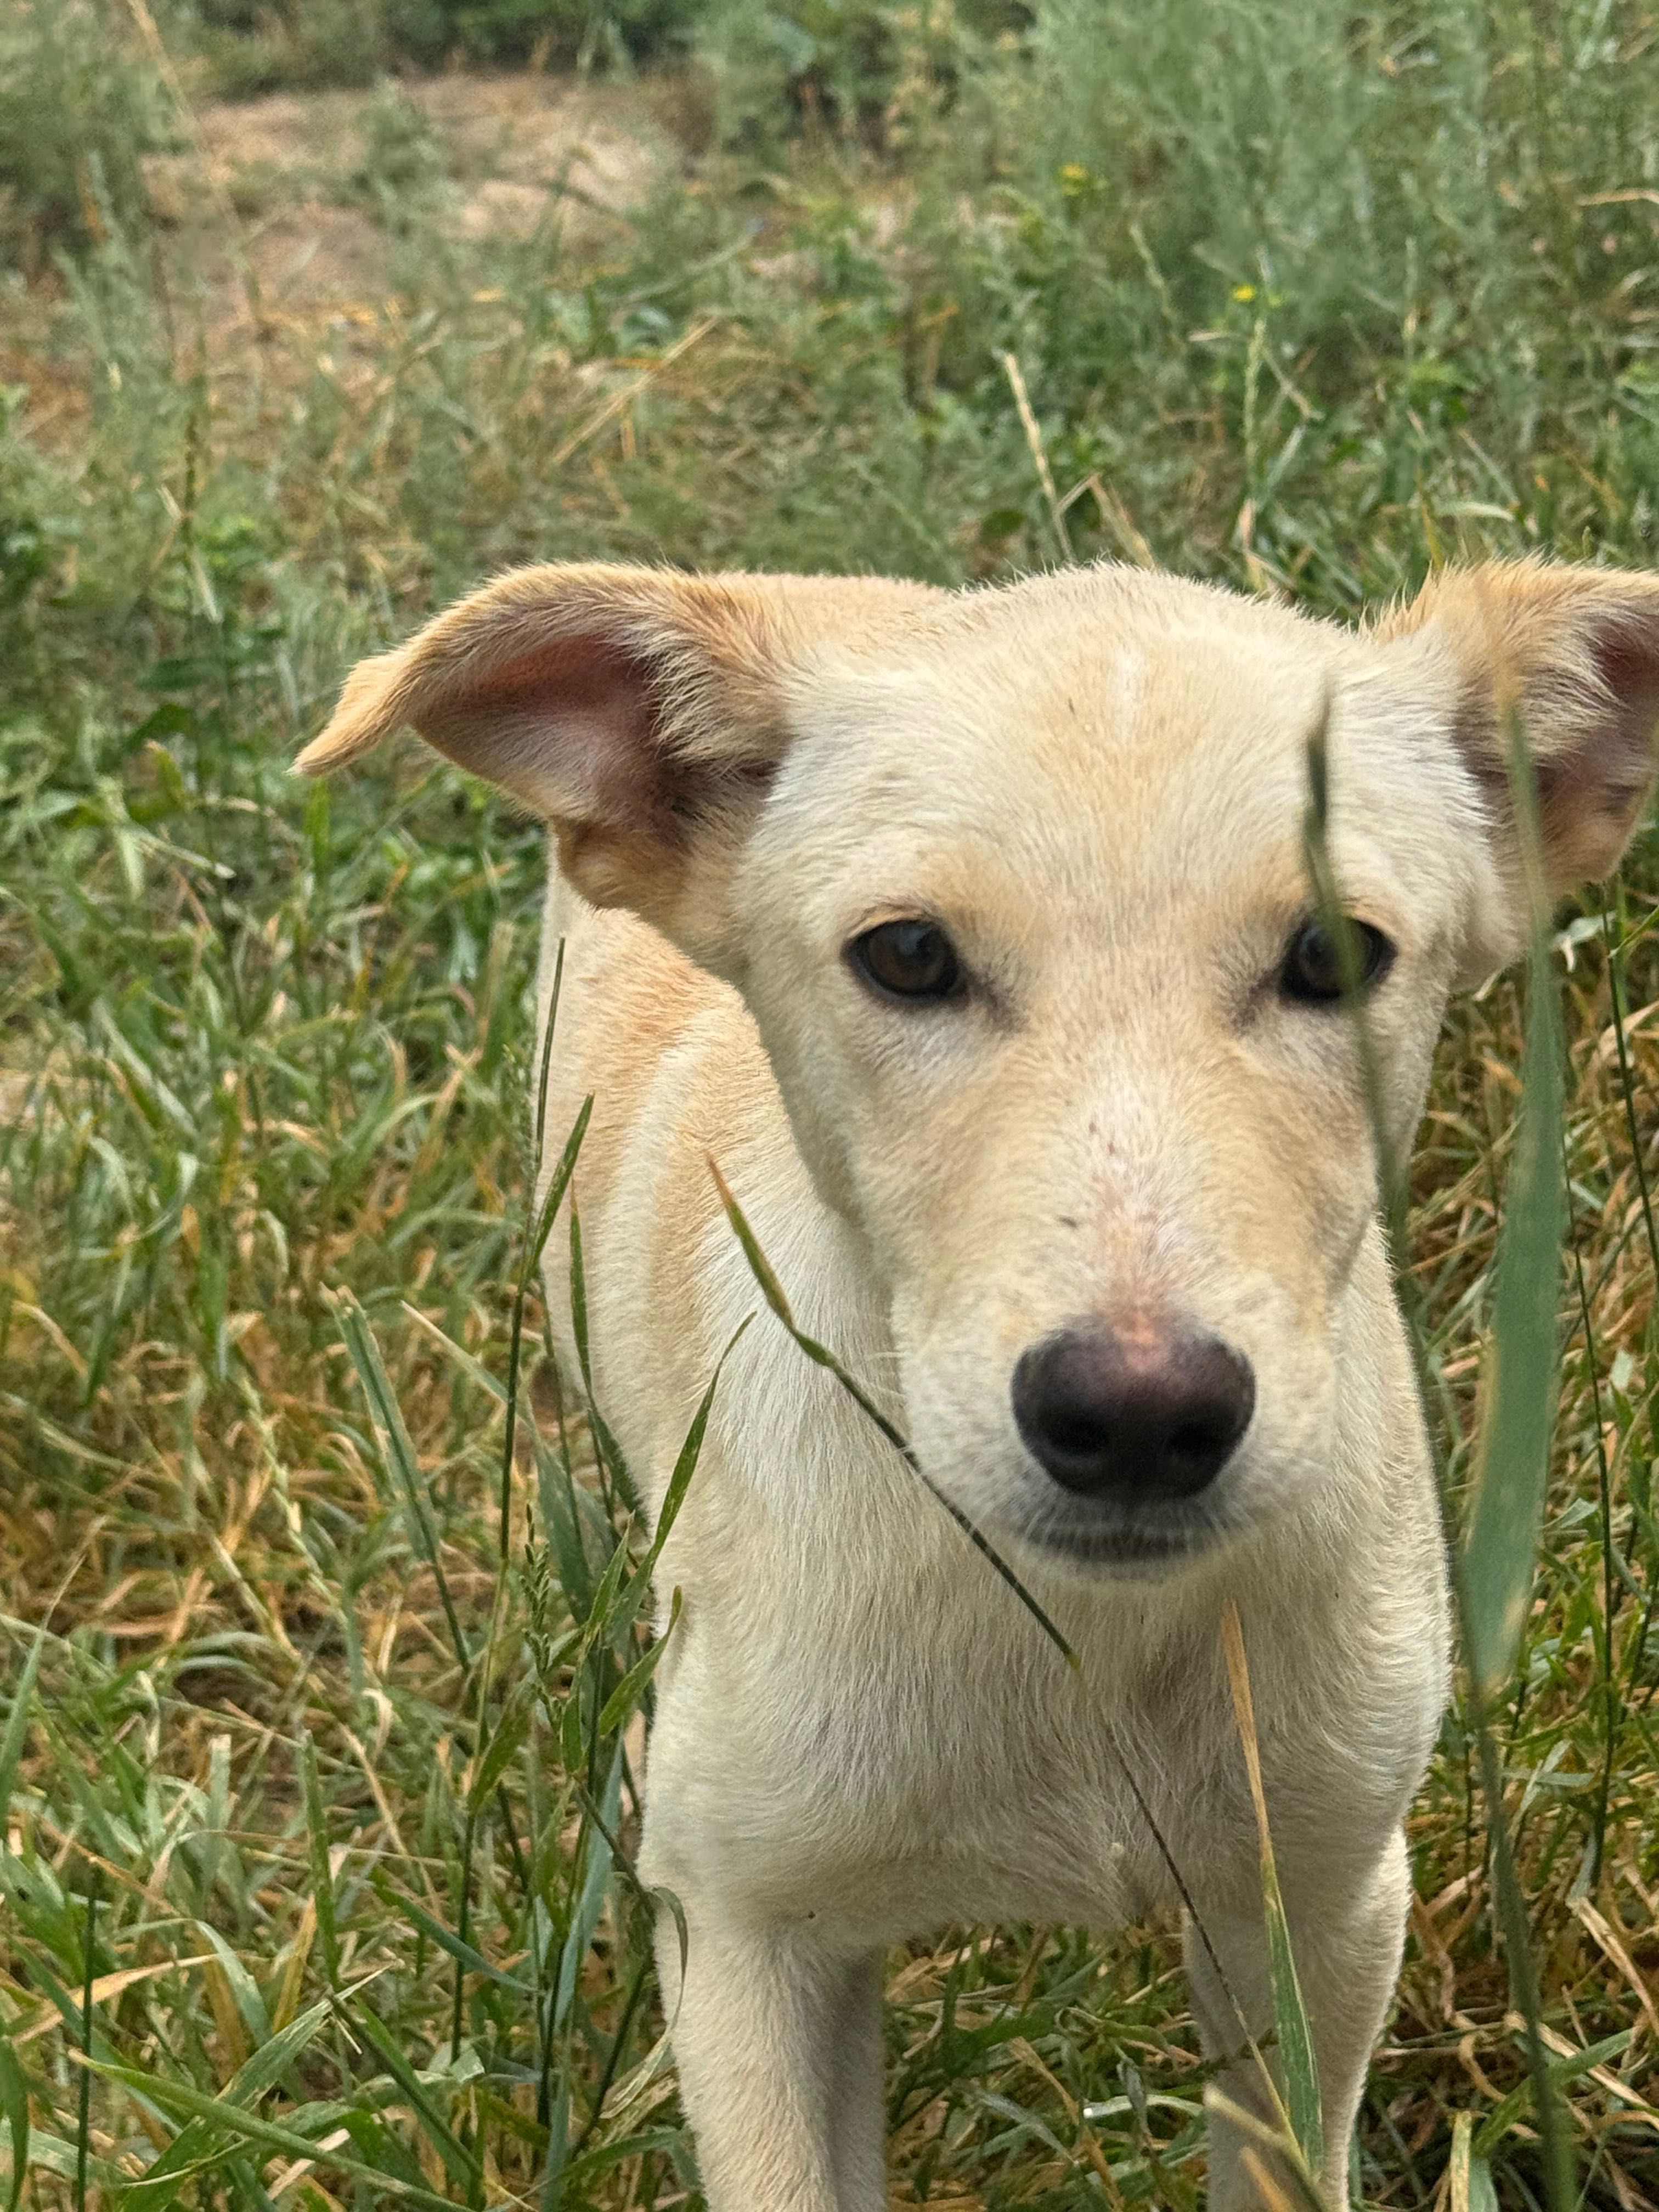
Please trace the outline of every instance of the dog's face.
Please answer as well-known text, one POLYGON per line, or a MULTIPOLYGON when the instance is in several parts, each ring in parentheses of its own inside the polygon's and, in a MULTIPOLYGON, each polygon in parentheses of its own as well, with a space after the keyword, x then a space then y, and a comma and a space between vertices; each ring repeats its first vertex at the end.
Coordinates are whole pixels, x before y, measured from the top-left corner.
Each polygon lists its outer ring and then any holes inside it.
POLYGON ((1157 1571, 1275 1514, 1328 1463, 1345 1340, 1376 1309, 1350 1292, 1378 1209, 1381 1164, 1410 1140, 1448 991, 1510 956, 1527 927, 1526 852, 1510 814, 1504 700, 1527 715, 1542 808, 1533 890, 1542 897, 1613 864, 1645 796, 1659 685, 1659 588, 1641 579, 1521 568, 1448 579, 1378 635, 1354 634, 1176 580, 1097 568, 963 598, 902 586, 545 569, 495 586, 358 678, 307 766, 357 752, 404 719, 550 816, 578 888, 639 910, 744 994, 817 1188, 860 1231, 889 1296, 911 1438, 928 1474, 973 1519, 1095 1571, 1157 1571), (1310 876, 1310 740, 1328 766, 1322 890, 1310 876))
POLYGON ((819 668, 794 708, 795 738, 744 852, 734 887, 739 974, 817 1185, 863 1231, 889 1291, 911 1438, 928 1470, 975 1519, 1091 1561, 1146 1567, 1273 1510, 1324 1457, 1351 1275, 1379 1200, 1363 1045, 1306 856, 1310 737, 1327 731, 1329 860, 1347 913, 1381 1109, 1396 1152, 1416 1121, 1446 994, 1483 914, 1502 902, 1474 787, 1416 669, 1394 651, 1206 591, 1099 572, 970 602, 974 620, 887 665, 819 668))

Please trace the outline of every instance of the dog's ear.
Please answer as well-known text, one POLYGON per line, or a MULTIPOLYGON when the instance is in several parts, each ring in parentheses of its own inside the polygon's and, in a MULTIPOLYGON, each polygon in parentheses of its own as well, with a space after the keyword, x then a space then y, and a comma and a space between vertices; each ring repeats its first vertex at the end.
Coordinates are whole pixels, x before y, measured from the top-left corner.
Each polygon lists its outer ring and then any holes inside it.
POLYGON ((1483 794, 1497 831, 1497 857, 1509 908, 1502 939, 1483 947, 1488 970, 1524 941, 1527 908, 1525 872, 1512 797, 1510 732, 1516 716, 1537 779, 1542 893, 1552 901, 1613 869, 1642 817, 1655 780, 1655 726, 1659 724, 1659 577, 1526 562, 1444 570, 1430 580, 1415 602, 1379 625, 1382 638, 1409 635, 1431 655, 1452 690, 1455 740, 1483 794))
POLYGON ((447 611, 402 647, 359 664, 348 680, 332 720, 295 763, 301 773, 319 774, 356 759, 407 723, 452 761, 496 785, 552 825, 568 879, 594 904, 630 908, 711 965, 722 963, 722 882, 789 741, 790 687, 816 652, 836 641, 854 649, 901 627, 939 595, 925 587, 880 580, 691 574, 600 564, 556 564, 513 571, 447 611))

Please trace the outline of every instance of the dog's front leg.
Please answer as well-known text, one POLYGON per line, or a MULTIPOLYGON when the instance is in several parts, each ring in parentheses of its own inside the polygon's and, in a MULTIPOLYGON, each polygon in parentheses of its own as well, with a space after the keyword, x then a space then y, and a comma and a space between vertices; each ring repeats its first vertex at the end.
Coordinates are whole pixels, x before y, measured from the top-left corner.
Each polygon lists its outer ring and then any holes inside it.
POLYGON ((680 1988, 680 1940, 672 1919, 659 1927, 659 1971, 685 2108, 690 2120, 710 2212, 881 2212, 885 2203, 880 1955, 838 1951, 802 1924, 757 1924, 719 1911, 690 1908, 684 1981, 675 2014, 674 1992, 680 1988))
MULTIPOLYGON (((1325 2159, 1319 2185, 1331 2208, 1347 2206, 1349 2144, 1371 2051, 1389 2005, 1399 1970, 1412 1889, 1403 1833, 1395 1831, 1369 1874, 1340 1887, 1315 1869, 1281 1867, 1295 1959, 1315 2048, 1321 2087, 1325 2159)), ((1233 2059, 1218 2075, 1218 2086, 1231 2101, 1265 2119, 1272 2112, 1255 2060, 1234 2057, 1242 2042, 1237 2013, 1222 1989, 1205 1946, 1189 1925, 1184 1940, 1188 1970, 1206 2054, 1233 2059)), ((1234 1997, 1258 2040, 1269 2036, 1273 2015, 1262 1917, 1259 1910, 1204 1911, 1205 1926, 1234 1997)), ((1252 2138, 1236 2124, 1212 2114, 1210 2135, 1211 2212, 1253 2212, 1263 2203, 1240 2154, 1252 2138)))

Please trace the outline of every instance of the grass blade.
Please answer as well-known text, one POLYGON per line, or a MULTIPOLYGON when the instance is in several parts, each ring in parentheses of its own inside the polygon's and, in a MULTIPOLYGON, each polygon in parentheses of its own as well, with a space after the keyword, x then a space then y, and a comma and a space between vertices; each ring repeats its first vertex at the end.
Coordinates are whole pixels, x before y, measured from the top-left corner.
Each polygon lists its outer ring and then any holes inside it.
POLYGON ((375 1876, 372 1883, 375 1891, 394 1912, 405 1918, 422 1934, 444 1950, 463 1967, 524 1998, 531 1994, 528 1984, 495 1966, 405 1893, 395 1890, 382 1876, 375 1876))
POLYGON ((307 1823, 308 1857, 319 1936, 321 1942, 325 1976, 331 1990, 338 1984, 339 1946, 336 1921, 333 1877, 314 1742, 308 1731, 302 1731, 300 1741, 300 1760, 307 1823))
POLYGON ((727 1360, 750 1325, 752 1316, 744 1316, 724 1348, 690 1425, 667 1485, 651 1544, 629 1583, 628 1589, 616 1612, 620 1623, 631 1623, 643 1598, 687 1494, 701 1455, 716 1389, 727 1360))
MULTIPOLYGON (((124 2200, 124 2212, 167 2212, 186 2180, 222 2154, 227 2130, 203 2116, 189 2118, 172 2143, 132 2186, 124 2200)), ((331 2005, 325 1998, 307 2009, 252 2054, 219 2094, 219 2100, 226 2106, 249 2110, 277 2082, 304 2051, 331 2015, 331 2005)))
POLYGON ((568 1212, 569 1291, 572 1328, 584 1390, 585 1406, 607 1510, 614 1522, 617 1499, 627 1512, 638 1516, 641 1509, 637 1487, 619 1447, 595 1401, 587 1323, 586 1279, 580 1212, 573 1191, 568 1212))
POLYGON ((1473 2116, 1465 2111, 1455 2118, 1449 2172, 1449 2194, 1451 2212, 1498 2212, 1498 2203, 1486 2157, 1473 2148, 1473 2116))
POLYGON ((616 1837, 623 1762, 623 1747, 617 1740, 599 1806, 594 1808, 586 1847, 586 1861, 579 1899, 573 1912, 555 1984, 552 2018, 555 2033, 565 2026, 575 1992, 578 1973, 588 1951, 601 1914, 614 1863, 620 1859, 616 1837))
POLYGON ((14 1690, 3 1735, 0 1735, 0 1833, 3 1832, 9 1809, 17 1769, 26 1741, 46 1634, 44 1626, 37 1632, 14 1690))
POLYGON ((76 2212, 85 2212, 90 2150, 90 2101, 97 1895, 95 1887, 90 1881, 85 1898, 83 1984, 81 2027, 81 2052, 86 2064, 79 2085, 76 2141, 76 2163, 74 2201, 76 2212))
POLYGON ((1532 960, 1520 1119, 1498 1253, 1484 1413, 1475 1462, 1474 1496, 1460 1560, 1468 1654, 1477 1695, 1486 1707, 1500 1696, 1510 1677, 1528 1610, 1541 1525, 1553 1438, 1559 1352, 1557 1306, 1565 1210, 1562 1164, 1561 1036, 1555 988, 1544 950, 1532 960))
POLYGON ((436 1537, 428 1512, 416 1454, 367 1316, 349 1291, 335 1292, 333 1300, 343 1340, 355 1364, 374 1421, 386 1440, 388 1453, 404 1487, 415 1545, 432 1569, 457 1660, 465 1671, 470 1664, 465 1641, 440 1559, 436 1537))
POLYGON ((1475 1456, 1474 1498, 1458 1563, 1459 1600, 1471 1672, 1479 1755, 1487 1810, 1492 1877, 1515 2005, 1525 2021, 1528 2069, 1542 2148, 1546 2198, 1552 2212, 1571 2212, 1577 2200, 1573 2154, 1542 2039, 1540 2001, 1530 1923, 1504 1806, 1504 1778, 1491 1716, 1513 1669, 1528 1613, 1547 1486, 1560 1359, 1557 1303, 1566 1223, 1560 1011, 1548 928, 1549 908, 1542 877, 1536 781, 1520 715, 1507 714, 1509 781, 1530 910, 1526 1028, 1516 1139, 1498 1251, 1485 1401, 1475 1456))
MULTIPOLYGON (((556 1212, 570 1181, 592 1110, 593 1094, 585 1097, 560 1159, 550 1179, 539 1215, 525 1241, 511 1315, 499 1519, 500 1554, 504 1562, 509 1550, 511 1482, 521 1372, 523 1317, 530 1280, 544 1249, 556 1212)), ((543 1086, 544 1097, 546 1066, 544 1061, 543 1086)), ((550 1049, 551 1031, 550 1027, 547 1047, 550 1049)))
POLYGON ((318 2144, 303 2135, 179 2081, 136 2068, 105 2061, 87 2061, 89 2069, 147 2098, 185 2119, 204 2118, 227 2136, 286 2156, 314 2161, 353 2179, 373 2185, 379 2192, 440 2212, 453 2212, 451 2201, 428 2189, 350 2158, 338 2149, 319 2152, 318 2144))
POLYGON ((27 2083, 9 2036, 0 2027, 0 2114, 9 2126, 11 2174, 5 2212, 18 2212, 29 2162, 30 2127, 27 2083))
POLYGON ((669 1620, 659 1637, 653 1640, 640 1660, 629 1669, 606 1701, 599 1715, 598 1727, 601 1737, 620 1728, 640 1702, 678 1622, 682 1603, 681 1592, 677 1587, 672 1595, 669 1620))
POLYGON ((377 2051, 416 2115, 453 2179, 469 2188, 482 2185, 483 2170, 440 2112, 404 2054, 398 2039, 360 1996, 349 2007, 350 2018, 377 2051))
MULTIPOLYGON (((1455 1576, 1463 1640, 1473 1678, 1473 1728, 1487 1807, 1493 1881, 1516 2007, 1526 2021, 1528 2069, 1542 2142, 1549 2212, 1572 2212, 1572 2159, 1546 2057, 1529 1921, 1504 1808, 1503 1772, 1489 1716, 1511 1672, 1528 1611, 1547 1487, 1560 1362, 1555 1301, 1566 1225, 1560 1020, 1542 875, 1535 779, 1518 713, 1506 717, 1509 782, 1529 905, 1528 1000, 1517 1140, 1498 1250, 1484 1414, 1476 1451, 1475 1499, 1455 1576)), ((1422 1328, 1413 1283, 1398 1267, 1404 1248, 1406 1182, 1389 1161, 1379 1072, 1362 1000, 1349 988, 1374 1142, 1378 1149, 1396 1255, 1397 1283, 1425 1404, 1431 1401, 1422 1328)), ((1304 855, 1315 896, 1340 945, 1347 942, 1343 904, 1325 842, 1328 815, 1328 701, 1308 752, 1310 797, 1304 827, 1304 855)))
POLYGON ((937 1487, 921 1466, 908 1443, 834 1353, 799 1328, 784 1291, 744 1213, 713 1158, 708 1163, 727 1218, 769 1307, 807 1358, 830 1372, 876 1426, 1028 1611, 1075 1674, 1080 1666, 1075 1650, 1042 1605, 969 1516, 937 1487))
POLYGON ((1258 1830, 1263 1909, 1273 2013, 1291 2133, 1310 2179, 1322 2170, 1324 2154, 1322 2100, 1314 2044, 1295 1964, 1290 1932, 1278 1876, 1264 1791, 1247 1657, 1237 1605, 1228 1597, 1221 1609, 1221 1638, 1258 1830))
POLYGON ((533 1676, 522 1682, 506 1704, 485 1742, 481 1745, 476 1765, 468 1779, 465 1797, 470 1812, 476 1814, 499 1784, 529 1732, 538 1686, 533 1676))

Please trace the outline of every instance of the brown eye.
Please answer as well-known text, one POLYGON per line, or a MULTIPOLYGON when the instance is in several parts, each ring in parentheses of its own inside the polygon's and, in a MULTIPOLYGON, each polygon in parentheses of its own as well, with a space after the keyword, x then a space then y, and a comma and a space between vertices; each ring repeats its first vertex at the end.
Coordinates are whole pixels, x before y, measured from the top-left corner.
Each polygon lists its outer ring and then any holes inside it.
POLYGON ((882 923, 852 940, 847 954, 855 970, 884 995, 914 1001, 938 1002, 953 996, 963 980, 960 963, 948 937, 936 924, 917 919, 882 923))
POLYGON ((1306 921, 1297 929, 1287 949, 1280 977, 1280 989, 1290 1000, 1306 1004, 1328 1004, 1341 1000, 1350 981, 1360 991, 1378 981, 1395 957, 1395 947, 1382 933, 1368 924, 1343 916, 1334 928, 1318 921, 1306 921))

